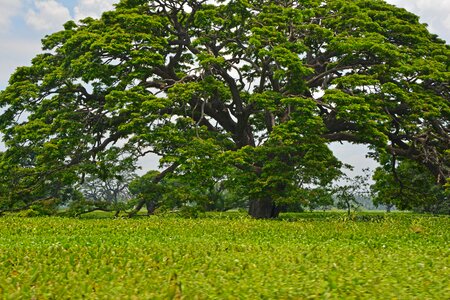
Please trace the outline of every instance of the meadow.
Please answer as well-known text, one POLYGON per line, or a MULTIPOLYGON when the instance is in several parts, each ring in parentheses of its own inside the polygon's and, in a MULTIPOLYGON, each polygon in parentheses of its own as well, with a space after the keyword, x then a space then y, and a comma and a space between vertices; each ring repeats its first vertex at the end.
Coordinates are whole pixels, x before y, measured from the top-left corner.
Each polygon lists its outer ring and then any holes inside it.
POLYGON ((97 216, 80 218, 44 217, 29 218, 6 216, 0 218, 0 299, 398 299, 450 299, 450 223, 448 217, 420 216, 411 214, 365 215, 352 219, 340 214, 309 213, 285 215, 279 220, 253 220, 241 213, 209 215, 196 219, 162 216, 128 219, 101 218, 97 216))

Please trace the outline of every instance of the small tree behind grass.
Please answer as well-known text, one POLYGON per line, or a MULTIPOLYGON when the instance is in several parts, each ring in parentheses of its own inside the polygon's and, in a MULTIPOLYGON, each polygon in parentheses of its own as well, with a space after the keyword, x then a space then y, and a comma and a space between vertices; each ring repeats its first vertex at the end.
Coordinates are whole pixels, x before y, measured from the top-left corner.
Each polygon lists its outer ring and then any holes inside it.
POLYGON ((370 173, 370 169, 364 169, 362 175, 358 175, 352 178, 344 174, 341 178, 341 183, 337 185, 332 188, 332 193, 335 199, 335 203, 338 208, 345 209, 350 216, 352 211, 356 211, 363 205, 359 201, 359 199, 370 196, 369 181, 370 173))

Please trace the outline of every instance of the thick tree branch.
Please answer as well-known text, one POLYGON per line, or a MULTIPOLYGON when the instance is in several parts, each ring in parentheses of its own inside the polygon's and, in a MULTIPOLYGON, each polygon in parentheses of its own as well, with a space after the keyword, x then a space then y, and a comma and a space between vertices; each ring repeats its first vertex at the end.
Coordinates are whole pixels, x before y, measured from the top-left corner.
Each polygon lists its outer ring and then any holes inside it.
MULTIPOLYGON (((152 180, 152 184, 156 184, 160 183, 160 181, 164 179, 164 177, 171 173, 173 173, 179 165, 179 163, 175 162, 167 168, 155 176, 152 180)), ((134 208, 128 215, 128 217, 132 217, 136 215, 142 208, 146 203, 148 201, 145 199, 141 199, 134 208)))

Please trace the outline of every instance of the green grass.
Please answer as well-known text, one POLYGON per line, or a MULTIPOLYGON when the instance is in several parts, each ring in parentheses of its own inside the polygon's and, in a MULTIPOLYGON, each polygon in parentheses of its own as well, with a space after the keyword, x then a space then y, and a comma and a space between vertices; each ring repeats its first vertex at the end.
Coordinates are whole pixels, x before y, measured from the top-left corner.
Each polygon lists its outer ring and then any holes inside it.
POLYGON ((266 221, 250 219, 239 213, 214 215, 208 214, 202 219, 184 219, 172 217, 157 217, 130 219, 110 219, 86 217, 82 219, 56 218, 22 218, 7 216, 0 219, 0 299, 171 299, 175 298, 200 299, 450 299, 450 223, 448 217, 417 216, 409 214, 394 214, 387 217, 370 214, 352 221, 337 213, 286 214, 279 220, 266 221))

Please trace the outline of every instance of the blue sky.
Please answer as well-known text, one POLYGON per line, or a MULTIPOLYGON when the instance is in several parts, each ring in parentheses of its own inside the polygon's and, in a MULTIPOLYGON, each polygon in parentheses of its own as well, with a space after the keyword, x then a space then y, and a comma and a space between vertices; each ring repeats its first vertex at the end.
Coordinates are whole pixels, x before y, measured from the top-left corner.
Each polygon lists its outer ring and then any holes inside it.
POLYGON ((45 35, 62 29, 62 24, 71 19, 78 19, 90 16, 96 17, 100 16, 102 11, 112 9, 112 4, 117 0, 0 0, 0 89, 5 88, 10 75, 18 66, 29 65, 31 60, 36 54, 40 52, 40 41, 45 35))
MULTIPOLYGON (((45 35, 62 29, 62 24, 71 19, 77 20, 88 16, 99 17, 102 11, 112 9, 117 0, 0 0, 0 89, 4 89, 11 74, 18 66, 29 65, 32 58, 40 52, 40 41, 45 35)), ((437 34, 449 43, 450 39, 450 0, 386 0, 390 3, 405 8, 421 17, 421 22, 428 23, 430 31, 437 34)), ((340 159, 347 163, 355 165, 357 169, 364 167, 374 167, 375 163, 364 158, 367 149, 363 146, 346 145, 336 145, 332 146, 340 159)), ((156 166, 154 158, 149 164, 156 166)))

